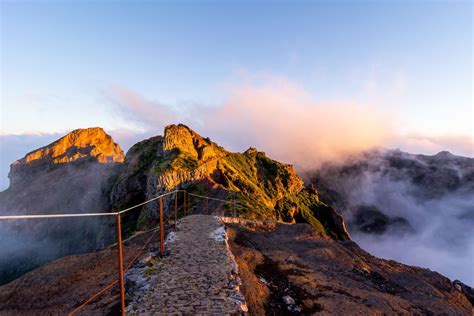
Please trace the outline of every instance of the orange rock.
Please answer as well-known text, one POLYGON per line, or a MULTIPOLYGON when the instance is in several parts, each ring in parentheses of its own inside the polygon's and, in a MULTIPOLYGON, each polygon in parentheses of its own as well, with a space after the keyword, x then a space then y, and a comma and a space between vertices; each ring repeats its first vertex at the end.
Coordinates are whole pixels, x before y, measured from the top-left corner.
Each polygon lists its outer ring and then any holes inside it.
POLYGON ((78 129, 73 131, 56 141, 46 146, 29 153, 23 158, 12 163, 12 171, 30 166, 36 166, 46 164, 62 164, 71 162, 82 159, 93 159, 100 163, 120 163, 124 161, 124 155, 122 150, 119 145, 115 143, 110 135, 106 134, 102 128, 97 128, 78 129))

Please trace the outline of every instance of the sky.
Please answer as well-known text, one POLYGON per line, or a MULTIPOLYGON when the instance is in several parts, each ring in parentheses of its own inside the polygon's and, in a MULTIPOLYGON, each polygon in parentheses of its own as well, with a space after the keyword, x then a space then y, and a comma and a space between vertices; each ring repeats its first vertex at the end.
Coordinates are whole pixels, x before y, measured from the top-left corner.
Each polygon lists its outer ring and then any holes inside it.
MULTIPOLYGON (((344 130, 347 136, 365 130, 362 138, 386 147, 396 147, 413 152, 434 153, 442 149, 469 156, 473 155, 474 120, 473 97, 473 3, 469 1, 152 1, 0 1, 1 18, 0 145, 1 186, 6 186, 5 174, 16 155, 46 144, 66 132, 81 127, 102 126, 127 148, 140 137, 162 133, 163 125, 183 121, 238 150, 253 144, 251 135, 246 135, 244 140, 234 136, 247 131, 246 126, 235 123, 235 117, 253 126, 252 133, 266 133, 259 126, 265 126, 273 132, 294 128, 298 130, 294 137, 310 134, 315 139, 327 129, 344 130), (324 130, 313 130, 311 125, 325 126, 324 130), (349 122, 353 116, 357 117, 357 124, 349 122), (265 115, 278 110, 278 116, 265 115), (285 116, 292 120, 286 127, 285 116)), ((264 137, 256 144, 265 147, 269 139, 264 137)), ((329 134, 322 141, 331 142, 329 134)))

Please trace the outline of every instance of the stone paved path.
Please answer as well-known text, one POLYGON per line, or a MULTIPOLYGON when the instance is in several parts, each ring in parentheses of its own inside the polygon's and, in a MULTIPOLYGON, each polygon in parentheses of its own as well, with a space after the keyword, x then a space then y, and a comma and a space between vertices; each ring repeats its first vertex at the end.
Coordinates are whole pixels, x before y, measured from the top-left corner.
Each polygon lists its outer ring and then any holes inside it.
POLYGON ((246 310, 245 300, 239 291, 240 280, 238 276, 237 266, 228 248, 224 226, 217 217, 202 215, 191 215, 180 220, 176 233, 171 233, 167 238, 166 249, 171 253, 166 258, 162 259, 147 255, 142 259, 141 264, 128 271, 126 281, 128 295, 127 314, 149 315, 162 314, 185 315, 233 315, 244 314, 246 310))

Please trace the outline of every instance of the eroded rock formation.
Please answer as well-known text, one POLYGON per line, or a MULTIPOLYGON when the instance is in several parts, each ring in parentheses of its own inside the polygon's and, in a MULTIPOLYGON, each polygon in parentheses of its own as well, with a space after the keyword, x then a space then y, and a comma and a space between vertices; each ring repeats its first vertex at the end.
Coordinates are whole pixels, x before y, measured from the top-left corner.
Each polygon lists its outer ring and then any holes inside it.
MULTIPOLYGON (((342 218, 335 209, 319 201, 317 193, 305 188, 303 182, 291 165, 283 164, 271 159, 253 147, 243 153, 231 153, 207 138, 202 137, 185 125, 167 125, 163 137, 154 137, 134 145, 128 152, 118 180, 113 187, 111 195, 111 203, 116 210, 133 204, 137 201, 152 197, 159 193, 176 189, 186 189, 192 192, 225 198, 234 198, 238 201, 239 212, 247 217, 277 219, 289 222, 307 222, 330 238, 341 239, 349 239, 342 218)), ((142 215, 140 222, 147 222, 146 218, 156 217, 156 205, 150 205, 142 215)))

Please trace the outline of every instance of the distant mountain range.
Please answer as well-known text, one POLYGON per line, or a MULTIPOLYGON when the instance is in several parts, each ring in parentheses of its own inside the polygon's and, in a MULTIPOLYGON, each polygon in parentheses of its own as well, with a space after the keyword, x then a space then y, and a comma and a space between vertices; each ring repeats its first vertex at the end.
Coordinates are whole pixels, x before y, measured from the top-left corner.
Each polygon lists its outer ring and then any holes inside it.
MULTIPOLYGON (((368 233, 383 233, 390 229, 411 231, 415 228, 406 218, 399 216, 412 213, 411 209, 399 210, 393 209, 401 205, 393 205, 392 200, 398 198, 393 195, 401 195, 405 200, 409 199, 418 204, 422 204, 428 201, 439 201, 448 196, 474 196, 474 158, 456 156, 446 151, 431 156, 411 154, 397 150, 375 150, 350 157, 342 163, 326 163, 320 168, 309 175, 311 181, 318 189, 322 200, 344 212, 353 229, 368 233)), ((473 219, 474 206, 459 216, 468 219, 473 219)))
POLYGON ((474 275, 472 269, 474 254, 474 236, 472 229, 474 222, 474 158, 456 156, 444 151, 432 156, 411 154, 396 150, 376 150, 349 157, 342 163, 325 163, 318 170, 305 175, 318 189, 319 196, 324 202, 334 206, 342 213, 352 237, 365 249, 376 255, 434 269, 453 278, 460 278, 470 284, 474 284, 474 275))

